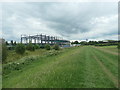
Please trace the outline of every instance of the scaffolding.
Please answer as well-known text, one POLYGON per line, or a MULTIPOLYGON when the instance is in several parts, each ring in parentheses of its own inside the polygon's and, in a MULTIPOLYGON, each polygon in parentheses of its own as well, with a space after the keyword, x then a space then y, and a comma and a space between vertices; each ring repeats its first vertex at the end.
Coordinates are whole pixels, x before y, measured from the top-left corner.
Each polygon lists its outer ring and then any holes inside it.
POLYGON ((63 38, 52 36, 45 35, 41 34, 36 34, 38 35, 21 35, 21 43, 26 44, 30 43, 37 44, 41 44, 41 45, 46 44, 55 45, 53 44, 63 45, 70 44, 70 41, 68 40, 64 40, 63 38))

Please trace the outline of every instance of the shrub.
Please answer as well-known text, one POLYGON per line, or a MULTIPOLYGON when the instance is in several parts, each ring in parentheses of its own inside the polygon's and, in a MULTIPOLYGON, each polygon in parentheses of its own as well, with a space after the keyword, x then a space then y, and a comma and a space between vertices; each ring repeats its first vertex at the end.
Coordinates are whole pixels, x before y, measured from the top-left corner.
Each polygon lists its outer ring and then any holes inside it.
POLYGON ((6 49, 10 50, 15 50, 15 46, 11 46, 6 49))
POLYGON ((54 45, 53 49, 57 50, 61 49, 59 47, 59 45, 55 44, 57 45, 54 45))
POLYGON ((31 51, 35 51, 35 48, 33 44, 31 43, 29 43, 26 47, 27 50, 31 51))
POLYGON ((35 49, 39 49, 41 47, 37 44, 34 45, 35 49))
POLYGON ((50 50, 51 48, 49 44, 46 44, 45 46, 46 50, 50 50))
POLYGON ((57 51, 53 50, 51 50, 49 51, 45 53, 43 53, 47 56, 54 56, 59 54, 61 52, 59 51, 55 50, 57 51))
POLYGON ((46 47, 44 45, 40 45, 40 48, 43 49, 46 47))
POLYGON ((7 48, 6 44, 3 43, 2 46, 2 62, 6 62, 5 61, 7 57, 7 48))
POLYGON ((5 75, 6 75, 12 72, 12 71, 19 70, 21 71, 23 67, 24 69, 24 65, 25 66, 32 63, 33 61, 38 60, 38 57, 28 57, 21 59, 20 62, 14 62, 8 63, 2 66, 4 67, 2 68, 3 70, 2 74, 5 75))
POLYGON ((17 44, 16 48, 15 49, 16 53, 21 54, 21 55, 25 53, 25 46, 22 44, 17 44))

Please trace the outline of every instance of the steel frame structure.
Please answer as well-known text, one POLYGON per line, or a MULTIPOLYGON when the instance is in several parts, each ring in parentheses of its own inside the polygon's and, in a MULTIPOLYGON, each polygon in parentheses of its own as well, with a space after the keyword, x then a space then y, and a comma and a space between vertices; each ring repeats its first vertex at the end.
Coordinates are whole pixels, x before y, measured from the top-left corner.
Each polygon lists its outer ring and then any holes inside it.
POLYGON ((26 44, 30 43, 30 42, 34 44, 51 44, 52 45, 56 44, 63 45, 68 44, 71 42, 68 40, 63 40, 62 38, 58 37, 45 35, 41 34, 36 34, 38 35, 21 35, 21 43, 26 44))

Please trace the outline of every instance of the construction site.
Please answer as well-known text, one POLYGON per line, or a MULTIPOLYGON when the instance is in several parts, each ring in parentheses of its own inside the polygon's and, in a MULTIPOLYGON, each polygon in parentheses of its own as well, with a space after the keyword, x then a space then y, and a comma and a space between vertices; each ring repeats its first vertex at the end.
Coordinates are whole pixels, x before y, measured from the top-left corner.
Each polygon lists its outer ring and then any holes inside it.
POLYGON ((54 36, 45 35, 41 34, 36 34, 38 35, 21 35, 21 43, 26 44, 27 44, 29 43, 42 45, 49 44, 51 45, 58 44, 59 46, 70 45, 70 41, 69 40, 65 40, 62 38, 54 36))

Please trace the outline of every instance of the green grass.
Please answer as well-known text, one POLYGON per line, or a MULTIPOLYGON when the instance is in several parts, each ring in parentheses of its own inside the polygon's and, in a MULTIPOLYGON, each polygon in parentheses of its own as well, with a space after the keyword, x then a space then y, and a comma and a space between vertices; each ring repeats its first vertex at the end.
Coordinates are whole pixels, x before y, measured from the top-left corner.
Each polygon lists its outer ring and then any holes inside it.
POLYGON ((106 50, 114 52, 118 52, 118 50, 117 45, 113 45, 115 46, 103 46, 98 48, 102 48, 106 50))
POLYGON ((47 51, 44 49, 38 49, 33 52, 34 51, 27 51, 22 55, 18 54, 13 50, 8 50, 8 54, 6 62, 8 63, 9 62, 13 62, 18 60, 24 57, 31 56, 38 56, 42 55, 47 51))
POLYGON ((95 57, 95 55, 98 59, 108 71, 110 71, 109 75, 110 74, 117 78, 118 75, 117 70, 117 60, 114 60, 118 58, 117 57, 116 55, 111 55, 102 51, 100 51, 95 48, 88 46, 84 46, 86 47, 76 47, 64 49, 59 54, 50 56, 47 56, 43 58, 40 58, 29 65, 24 66, 24 68, 20 70, 16 71, 12 71, 10 74, 3 76, 3 88, 115 88, 116 86, 112 80, 109 76, 104 70, 101 66, 97 61, 95 57))
POLYGON ((117 77, 118 77, 118 56, 113 55, 105 52, 103 52, 99 50, 95 49, 95 51, 94 49, 95 53, 97 56, 101 61, 101 63, 102 61, 104 65, 117 77))
POLYGON ((112 45, 114 46, 101 46, 101 48, 110 48, 108 49, 113 48, 115 48, 113 49, 117 48, 117 45, 112 45))

